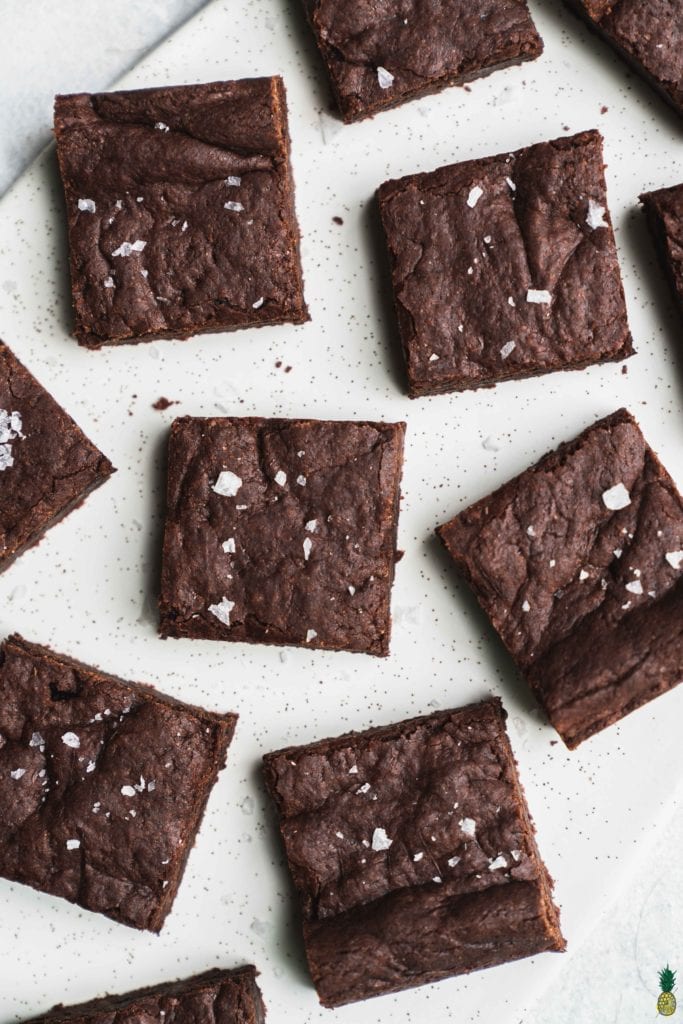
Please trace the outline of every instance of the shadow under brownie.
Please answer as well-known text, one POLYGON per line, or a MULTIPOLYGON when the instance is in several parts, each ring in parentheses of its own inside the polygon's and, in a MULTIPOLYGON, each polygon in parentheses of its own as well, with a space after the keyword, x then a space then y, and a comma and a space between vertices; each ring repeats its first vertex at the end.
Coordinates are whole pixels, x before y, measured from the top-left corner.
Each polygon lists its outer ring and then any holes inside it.
POLYGON ((387 182, 378 189, 379 208, 389 254, 395 306, 411 397, 477 388, 559 370, 581 369, 596 363, 621 360, 633 353, 615 241, 609 218, 600 132, 591 131, 492 157, 473 160, 387 182))
POLYGON ((396 540, 405 424, 247 418, 185 418, 174 421, 169 444, 167 513, 164 538, 160 606, 162 636, 281 644, 386 655, 389 649, 391 591, 397 557, 396 540))
POLYGON ((281 77, 109 93, 57 96, 55 106, 55 135, 66 200, 76 338, 89 347, 162 338, 187 338, 194 334, 289 322, 302 323, 309 319, 304 299, 291 167, 285 90, 281 77))
POLYGON ((172 906, 214 782, 225 761, 237 719, 235 714, 217 715, 172 699, 144 685, 125 682, 13 635, 0 647, 0 876, 65 899, 130 926, 159 932, 172 906))
POLYGON ((76 508, 115 471, 109 460, 91 443, 76 424, 14 355, 7 345, 0 341, 0 572, 5 570, 23 552, 40 541, 46 531, 76 508))
POLYGON ((675 685, 683 678, 683 501, 673 481, 646 442, 634 417, 623 409, 597 423, 486 498, 470 507, 436 531, 568 748, 572 748, 675 685))
POLYGON ((330 79, 336 100, 344 121, 356 121, 414 98, 485 76, 499 69, 534 59, 542 53, 543 45, 530 16, 526 0, 399 0, 374 0, 370 3, 353 0, 303 0, 310 24, 330 79))
POLYGON ((302 905, 304 937, 312 977, 322 1003, 330 1007, 421 985, 550 950, 563 950, 565 946, 552 896, 552 882, 537 850, 535 835, 505 728, 506 715, 498 698, 474 705, 273 753, 264 758, 266 783, 276 803, 290 872, 302 905))
POLYGON ((264 1024, 266 1016, 264 1004, 256 980, 257 972, 253 966, 249 965, 232 970, 212 970, 186 980, 164 983, 118 996, 107 996, 73 1006, 57 1006, 47 1013, 33 1019, 26 1024, 114 1024, 142 1024, 151 1020, 179 1024, 264 1024))

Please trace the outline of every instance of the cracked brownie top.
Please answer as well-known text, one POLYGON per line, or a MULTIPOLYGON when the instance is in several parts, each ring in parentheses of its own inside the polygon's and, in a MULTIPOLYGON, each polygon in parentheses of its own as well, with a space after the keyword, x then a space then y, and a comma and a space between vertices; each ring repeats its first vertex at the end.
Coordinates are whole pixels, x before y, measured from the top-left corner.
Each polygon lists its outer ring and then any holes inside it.
POLYGON ((634 418, 624 409, 603 420, 437 530, 442 541, 474 589, 476 596, 568 746, 572 747, 679 682, 683 676, 683 499, 643 436, 634 418))
POLYGON ((299 256, 299 237, 294 208, 285 93, 281 78, 277 77, 193 86, 182 86, 106 94, 58 96, 54 107, 57 150, 66 198, 76 337, 88 346, 169 336, 177 337, 244 326, 307 321, 299 256))
POLYGON ((187 418, 176 419, 171 430, 168 477, 168 507, 164 541, 161 595, 161 635, 289 644, 381 654, 388 653, 390 622, 390 591, 393 583, 404 424, 241 418, 187 418))
POLYGON ((171 907, 213 783, 224 762, 237 716, 212 714, 168 698, 148 687, 127 683, 13 636, 2 645, 0 658, 0 874, 135 927, 159 931, 171 907))
POLYGON ((412 396, 492 385, 500 381, 624 358, 633 352, 614 237, 608 214, 601 135, 592 131, 495 157, 475 160, 385 183, 378 191, 381 215, 390 257, 394 297, 412 396))
POLYGON ((5 344, 0 341, 0 571, 4 570, 24 550, 37 542, 45 531, 75 507, 94 489, 106 480, 114 471, 110 462, 87 438, 76 424, 19 361, 5 344))
POLYGON ((344 120, 348 122, 360 119, 414 97, 483 76, 499 68, 536 58, 542 51, 542 43, 531 19, 526 0, 304 0, 317 43, 330 75, 334 92, 344 120))

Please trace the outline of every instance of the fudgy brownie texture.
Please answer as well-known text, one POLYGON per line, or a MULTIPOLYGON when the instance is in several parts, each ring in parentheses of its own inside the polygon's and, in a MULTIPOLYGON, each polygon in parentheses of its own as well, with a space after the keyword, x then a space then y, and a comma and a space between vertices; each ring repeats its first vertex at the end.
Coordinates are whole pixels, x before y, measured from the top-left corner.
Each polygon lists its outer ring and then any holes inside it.
POLYGON ((170 1024, 264 1024, 266 1017, 265 1008, 256 980, 257 970, 250 965, 233 970, 213 970, 187 980, 161 984, 118 996, 107 996, 74 1006, 59 1006, 33 1020, 29 1024, 144 1024, 160 1021, 170 1024))
POLYGON ((591 131, 494 157, 470 161, 384 183, 378 191, 380 212, 390 258, 394 299, 411 397, 475 388, 558 370, 580 369, 598 362, 623 359, 633 353, 613 231, 608 216, 601 133, 591 131))
POLYGON ((119 680, 13 635, 0 647, 0 876, 68 900, 136 928, 159 931, 173 903, 209 795, 233 735, 237 716, 213 714, 161 695, 152 688, 119 680))
POLYGON ((624 409, 599 422, 437 531, 564 742, 571 748, 677 684, 683 675, 683 502, 673 482, 647 444, 634 418, 624 409))
POLYGON ((565 0, 569 8, 577 14, 621 55, 679 114, 683 116, 683 0, 565 0))
POLYGON ((167 515, 163 550, 160 632, 164 636, 285 644, 387 655, 390 635, 390 596, 394 573, 404 424, 244 418, 185 418, 173 422, 169 446, 167 515))
POLYGON ((267 755, 264 760, 267 785, 277 805, 289 868, 302 905, 304 936, 312 977, 322 1003, 329 1007, 408 988, 549 950, 564 950, 557 909, 552 903, 552 882, 539 856, 534 833, 505 728, 505 713, 498 699, 490 699, 471 706, 267 755))
POLYGON ((649 226, 658 250, 661 262, 674 293, 683 313, 683 184, 676 186, 642 194, 640 198, 645 210, 649 226))
POLYGON ((299 255, 299 233, 295 214, 284 84, 279 77, 191 86, 168 87, 106 94, 57 96, 55 107, 57 150, 66 199, 76 337, 88 347, 166 337, 185 338, 198 333, 307 320, 299 255))
POLYGON ((536 58, 542 53, 543 45, 530 16, 526 0, 393 0, 303 0, 344 121, 356 121, 413 98, 484 76, 496 70, 536 58))
POLYGON ((88 439, 76 424, 19 361, 4 343, 0 341, 0 571, 6 569, 23 551, 39 542, 45 531, 82 503, 89 493, 102 484, 115 471, 110 462, 88 439))

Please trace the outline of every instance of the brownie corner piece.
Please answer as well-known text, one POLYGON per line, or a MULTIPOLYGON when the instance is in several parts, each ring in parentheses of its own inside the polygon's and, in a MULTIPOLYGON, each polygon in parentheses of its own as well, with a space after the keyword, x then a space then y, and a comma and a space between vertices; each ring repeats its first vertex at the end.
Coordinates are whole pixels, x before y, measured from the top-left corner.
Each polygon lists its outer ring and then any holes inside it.
POLYGON ((87 347, 227 331, 239 328, 308 321, 299 251, 299 230, 295 212, 285 89, 281 77, 264 78, 109 93, 57 96, 55 103, 55 135, 66 204, 76 338, 87 347))
POLYGON ((582 369, 596 363, 619 360, 634 354, 614 236, 609 216, 601 134, 594 130, 488 158, 476 159, 384 183, 377 192, 382 225, 388 251, 395 308, 411 397, 472 389, 560 370, 582 369))
POLYGON ((89 440, 77 425, 18 359, 4 342, 0 341, 0 509, 0 572, 4 571, 22 553, 39 542, 47 530, 76 508, 115 471, 111 463, 89 440))
POLYGON ((543 44, 531 18, 526 0, 456 0, 447 6, 433 1, 405 0, 397 10, 392 3, 374 7, 371 14, 354 0, 303 0, 310 24, 331 82, 336 101, 344 121, 348 123, 360 120, 414 98, 439 91, 447 86, 460 85, 503 68, 537 58, 542 53, 543 44))
POLYGON ((496 698, 474 705, 273 753, 264 758, 265 781, 277 807, 288 866, 302 906, 304 937, 311 974, 322 1004, 331 1007, 425 984, 565 946, 552 893, 553 883, 539 855, 534 832, 505 727, 505 712, 496 698))
POLYGON ((173 982, 166 982, 116 996, 107 995, 75 1006, 57 1006, 26 1024, 111 1024, 112 1020, 133 1021, 164 1019, 170 1009, 174 1024, 195 1024, 200 1020, 211 1020, 211 1024, 265 1024, 266 1012, 261 993, 256 980, 258 973, 253 964, 230 970, 214 969, 193 977, 173 982))
POLYGON ((182 418, 174 421, 169 442, 167 509, 163 548, 160 605, 161 636, 279 644, 382 655, 389 653, 390 601, 393 579, 405 424, 248 418, 182 418))
POLYGON ((126 682, 14 635, 1 644, 0 660, 0 876, 64 899, 132 927, 158 932, 171 909, 214 782, 225 761, 238 716, 214 714, 167 697, 148 686, 126 682))
POLYGON ((683 678, 683 499, 630 413, 623 409, 598 422, 486 498, 479 501, 436 531, 565 744, 571 749, 649 701, 673 688, 683 678))
POLYGON ((675 111, 679 116, 683 116, 683 3, 679 0, 628 0, 616 3, 612 0, 565 0, 566 5, 619 54, 675 111))
POLYGON ((649 228, 657 249, 661 264, 683 314, 683 184, 644 193, 639 198, 644 207, 649 228))

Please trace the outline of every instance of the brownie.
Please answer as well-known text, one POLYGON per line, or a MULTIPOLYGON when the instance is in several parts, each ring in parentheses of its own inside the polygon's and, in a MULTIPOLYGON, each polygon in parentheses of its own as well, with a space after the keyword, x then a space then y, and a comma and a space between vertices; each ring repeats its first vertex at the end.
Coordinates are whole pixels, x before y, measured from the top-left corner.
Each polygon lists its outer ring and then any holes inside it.
POLYGON ((304 299, 291 169, 285 90, 280 77, 198 85, 156 88, 126 92, 58 96, 54 107, 57 150, 66 198, 76 338, 89 347, 166 337, 183 338, 200 333, 309 320, 304 299))
POLYGON ((526 0, 409 0, 372 2, 353 0, 304 0, 306 11, 331 82, 335 97, 344 121, 352 123, 410 99, 473 80, 505 67, 534 59, 542 53, 543 45, 530 16, 526 0))
POLYGON ((249 418, 184 418, 174 421, 169 444, 167 514, 164 539, 160 607, 162 636, 269 643, 387 655, 390 635, 390 597, 394 571, 404 432, 405 424, 249 418))
POLYGON ((163 696, 150 687, 125 682, 13 635, 0 647, 0 876, 70 901, 131 926, 158 932, 171 908, 213 784, 224 762, 238 716, 213 714, 163 696))
POLYGON ((77 425, 19 361, 4 343, 0 340, 0 571, 4 570, 26 549, 38 543, 45 532, 82 503, 89 493, 98 487, 115 471, 109 460, 90 442, 77 425))
POLYGON ((166 1021, 170 1024, 265 1024, 265 1008, 256 980, 257 970, 250 965, 233 970, 213 970, 192 978, 181 981, 164 983, 119 996, 106 996, 75 1006, 59 1006, 33 1020, 29 1024, 146 1024, 153 1021, 166 1021))
POLYGON ((559 370, 581 369, 591 364, 622 359, 633 353, 614 237, 608 213, 601 135, 595 130, 493 157, 469 161, 387 182, 378 191, 380 213, 390 259, 393 293, 411 397, 470 389, 559 370))
POLYGON ((665 273, 670 283, 683 313, 683 184, 676 186, 642 194, 640 198, 646 213, 648 224, 656 244, 665 273))
POLYGON ((264 760, 267 785, 276 803, 290 872, 302 905, 304 937, 312 977, 322 1003, 330 1007, 412 987, 549 950, 564 950, 557 909, 552 903, 552 881, 539 856, 533 828, 505 728, 506 715, 498 698, 469 706, 267 755, 264 760))
POLYGON ((623 409, 603 419, 486 498, 474 504, 437 532, 567 747, 572 748, 675 685, 683 678, 683 501, 672 480, 646 442, 634 417, 623 409))
POLYGON ((683 0, 565 0, 569 8, 586 22, 650 84, 679 115, 683 115, 683 0))

